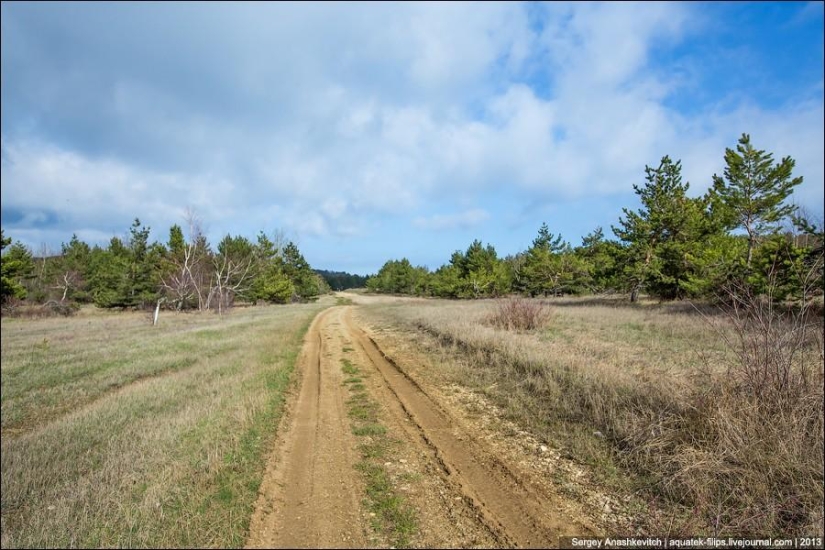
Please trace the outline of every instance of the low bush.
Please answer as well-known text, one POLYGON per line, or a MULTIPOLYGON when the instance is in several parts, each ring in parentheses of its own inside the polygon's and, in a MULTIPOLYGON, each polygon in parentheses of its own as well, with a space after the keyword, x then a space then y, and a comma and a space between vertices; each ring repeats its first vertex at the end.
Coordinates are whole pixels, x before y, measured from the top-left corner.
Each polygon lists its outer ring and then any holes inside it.
POLYGON ((495 327, 507 330, 521 330, 528 331, 543 327, 548 321, 551 315, 550 308, 543 302, 536 300, 521 298, 508 298, 497 301, 495 308, 488 318, 488 322, 495 327))
POLYGON ((66 317, 73 316, 79 309, 79 304, 59 302, 53 300, 41 305, 36 305, 20 303, 12 305, 8 304, 3 309, 3 315, 8 317, 36 319, 61 316, 66 317))

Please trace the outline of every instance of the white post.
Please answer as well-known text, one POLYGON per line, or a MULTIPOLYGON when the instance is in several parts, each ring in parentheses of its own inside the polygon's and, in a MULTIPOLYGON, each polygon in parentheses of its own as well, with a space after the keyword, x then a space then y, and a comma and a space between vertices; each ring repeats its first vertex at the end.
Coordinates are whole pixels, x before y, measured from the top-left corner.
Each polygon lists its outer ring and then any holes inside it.
POLYGON ((153 326, 156 326, 158 321, 159 311, 160 306, 162 300, 158 300, 154 314, 153 322, 153 326))

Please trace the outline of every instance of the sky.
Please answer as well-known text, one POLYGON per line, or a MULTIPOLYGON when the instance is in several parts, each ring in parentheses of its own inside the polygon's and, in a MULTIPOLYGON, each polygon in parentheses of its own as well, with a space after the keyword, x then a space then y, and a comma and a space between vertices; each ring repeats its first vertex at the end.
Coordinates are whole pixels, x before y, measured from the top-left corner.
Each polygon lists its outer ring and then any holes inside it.
POLYGON ((283 234, 295 242, 313 268, 373 274, 388 260, 405 258, 434 270, 475 239, 494 245, 500 257, 527 249, 543 223, 574 246, 599 226, 609 238, 624 209, 640 207, 632 186, 644 184, 645 166, 657 166, 664 155, 680 162, 692 196, 700 196, 724 170, 724 154, 746 132, 755 148, 796 160, 794 175, 805 178, 790 199, 817 220, 823 216, 823 95, 823 2, 546 3, 486 2, 341 3, 233 2, 137 3, 3 2, 2 7, 2 225, 5 235, 37 251, 56 251, 75 234, 87 243, 105 246, 113 236, 125 237, 135 217, 151 229, 151 241, 166 242, 173 223, 186 228, 186 212, 195 213, 214 247, 227 234, 255 239, 259 232, 283 234))

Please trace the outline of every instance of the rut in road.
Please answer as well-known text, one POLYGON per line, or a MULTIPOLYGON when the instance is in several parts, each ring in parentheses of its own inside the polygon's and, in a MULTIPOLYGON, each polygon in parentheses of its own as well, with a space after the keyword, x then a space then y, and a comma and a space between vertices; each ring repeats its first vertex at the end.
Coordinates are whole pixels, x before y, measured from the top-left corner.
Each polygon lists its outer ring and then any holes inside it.
POLYGON ((280 436, 261 486, 259 498, 251 522, 247 548, 349 547, 363 549, 366 545, 360 507, 359 483, 353 466, 356 460, 354 438, 351 434, 341 391, 342 379, 340 367, 326 358, 326 340, 330 329, 328 318, 335 310, 325 310, 316 317, 308 331, 297 367, 301 377, 301 386, 297 401, 285 416, 286 432, 280 436))
POLYGON ((466 428, 397 365, 356 322, 352 314, 355 306, 338 306, 322 312, 312 323, 297 367, 302 378, 300 393, 282 422, 282 430, 268 466, 250 528, 247 547, 357 547, 382 546, 370 535, 369 516, 361 507, 363 487, 354 467, 358 459, 357 442, 351 432, 346 410, 340 362, 347 352, 370 380, 369 391, 380 406, 382 419, 392 436, 401 441, 403 458, 398 461, 422 479, 405 495, 419 512, 419 534, 412 544, 427 547, 556 547, 559 536, 588 534, 590 528, 562 513, 560 503, 519 476, 518 472, 466 428))
POLYGON ((396 362, 382 351, 376 342, 355 326, 348 315, 348 327, 358 344, 366 353, 417 428, 421 439, 432 451, 448 481, 477 512, 480 519, 502 546, 547 548, 557 546, 559 537, 587 533, 588 528, 556 513, 553 500, 535 490, 498 456, 460 425, 417 383, 405 374, 396 362))

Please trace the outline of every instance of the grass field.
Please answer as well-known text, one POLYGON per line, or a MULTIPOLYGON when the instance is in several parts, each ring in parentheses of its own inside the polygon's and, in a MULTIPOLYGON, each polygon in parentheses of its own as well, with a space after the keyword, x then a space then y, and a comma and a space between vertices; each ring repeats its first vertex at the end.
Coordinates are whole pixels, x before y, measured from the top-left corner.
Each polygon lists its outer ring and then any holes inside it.
POLYGON ((161 313, 159 326, 153 327, 147 314, 83 310, 73 318, 2 319, 2 547, 242 547, 267 456, 267 444, 273 435, 302 338, 315 314, 335 301, 325 297, 315 304, 234 309, 229 315, 161 313))
POLYGON ((507 330, 492 320, 499 306, 493 300, 464 302, 431 300, 409 302, 367 301, 365 314, 376 326, 410 339, 430 360, 431 375, 440 385, 461 384, 492 398, 505 416, 572 459, 587 465, 599 484, 634 497, 639 532, 653 534, 766 536, 823 534, 823 373, 821 316, 794 328, 775 318, 739 331, 731 319, 707 308, 701 314, 687 303, 634 305, 614 299, 555 299, 544 302, 546 320, 541 328, 524 331, 507 330), (755 373, 767 375, 754 382, 755 373))
MULTIPOLYGON (((634 497, 637 533, 658 535, 821 536, 823 529, 823 341, 821 317, 795 327, 776 317, 759 326, 737 327, 735 320, 707 310, 702 315, 687 304, 630 304, 611 299, 533 301, 545 309, 540 328, 520 330, 492 321, 498 302, 386 299, 358 295, 359 314, 392 337, 412 342, 436 383, 464 385, 487 396, 514 422, 571 459, 587 466, 597 484, 634 497)), ((302 339, 314 315, 326 306, 349 303, 343 298, 326 297, 314 304, 234 309, 228 315, 163 313, 156 328, 147 314, 83 310, 72 318, 2 319, 2 547, 242 547, 267 456, 302 339)), ((377 437, 384 428, 369 415, 373 404, 360 395, 357 365, 344 364, 355 435, 377 437)), ((369 470, 375 449, 362 447, 364 472, 374 474, 366 481, 381 489, 381 469, 369 470)), ((388 522, 404 526, 411 517, 405 509, 388 507, 388 522)))

